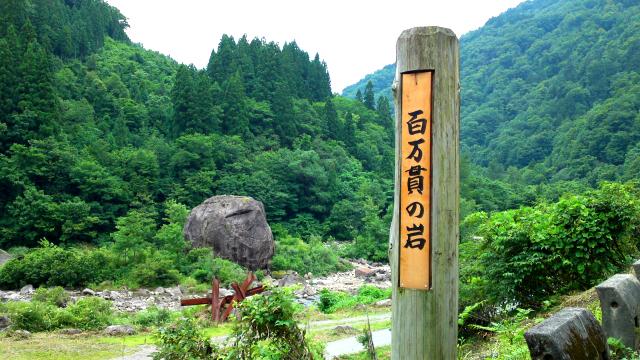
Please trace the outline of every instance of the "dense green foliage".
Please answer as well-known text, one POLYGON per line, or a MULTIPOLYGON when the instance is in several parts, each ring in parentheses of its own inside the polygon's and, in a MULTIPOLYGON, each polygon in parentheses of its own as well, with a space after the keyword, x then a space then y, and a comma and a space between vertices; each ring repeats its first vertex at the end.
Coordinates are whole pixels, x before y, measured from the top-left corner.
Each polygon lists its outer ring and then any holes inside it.
POLYGON ((353 295, 339 291, 331 291, 327 289, 320 290, 320 298, 318 304, 318 309, 324 313, 332 313, 338 310, 345 309, 349 309, 359 304, 368 305, 391 297, 391 289, 381 289, 372 285, 364 285, 359 288, 357 294, 353 295))
POLYGON ((329 246, 323 245, 319 237, 313 237, 307 242, 302 241, 301 239, 288 236, 282 236, 276 243, 276 252, 272 260, 272 270, 293 270, 301 274, 311 273, 316 276, 323 276, 334 272, 345 271, 351 268, 350 264, 342 260, 338 256, 338 250, 334 243, 329 246))
POLYGON ((554 204, 543 203, 535 206, 495 213, 487 217, 480 224, 477 233, 482 236, 481 240, 469 239, 461 245, 461 299, 464 306, 486 300, 491 304, 521 304, 525 306, 536 306, 552 296, 575 290, 587 289, 624 267, 639 253, 640 217, 640 191, 636 185, 626 184, 605 183, 598 189, 582 195, 566 195, 554 204))
MULTIPOLYGON (((31 1, 25 9, 23 1, 5 1, 0 40, 0 154, 0 248, 34 247, 43 239, 63 247, 85 244, 109 248, 118 256, 117 268, 126 268, 136 283, 152 285, 175 282, 177 274, 163 269, 175 269, 191 275, 191 270, 180 268, 180 253, 187 251, 178 226, 163 217, 170 204, 184 204, 189 209, 214 194, 249 195, 263 202, 270 222, 287 229, 291 235, 307 241, 313 236, 344 241, 360 237, 368 253, 387 240, 376 232, 364 231, 370 224, 380 224, 390 211, 390 183, 393 171, 393 135, 388 130, 391 123, 388 103, 376 103, 370 90, 366 103, 332 96, 326 64, 317 55, 311 57, 293 42, 280 45, 260 39, 222 37, 205 70, 179 64, 164 56, 130 44, 123 33, 127 25, 121 13, 99 0, 72 1, 31 1), (59 44, 65 41, 70 43, 69 49, 59 44)), ((64 282, 33 279, 39 283, 74 285, 95 280, 75 279, 64 282)))
MULTIPOLYGON (((640 31, 636 20, 640 15, 640 5, 634 1, 580 0, 561 1, 536 0, 526 2, 490 20, 481 28, 461 37, 461 142, 468 172, 462 182, 463 211, 478 209, 489 211, 534 204, 535 199, 555 200, 566 191, 581 192, 586 187, 595 187, 602 180, 625 181, 636 178, 640 172, 639 162, 640 130, 638 117, 640 92, 640 46, 640 31)), ((357 90, 364 91, 368 81, 372 81, 375 94, 388 94, 395 74, 395 65, 389 65, 343 91, 344 95, 354 97, 357 90)))
POLYGON ((25 330, 33 332, 54 330, 64 328, 74 328, 86 330, 97 330, 109 325, 113 313, 110 302, 98 297, 88 297, 69 304, 65 307, 61 307, 51 300, 59 297, 60 292, 56 290, 38 290, 40 297, 28 302, 16 302, 0 303, 0 314, 5 314, 10 317, 12 330, 25 330), (54 292, 48 295, 47 292, 54 292))
POLYGON ((289 359, 293 360, 322 359, 323 347, 307 338, 297 319, 300 313, 302 306, 294 301, 290 290, 275 288, 266 293, 260 294, 248 298, 238 305, 242 317, 235 325, 232 333, 223 345, 214 345, 201 333, 196 321, 188 319, 181 319, 176 324, 160 329, 157 334, 159 341, 158 352, 154 353, 154 359, 165 359, 184 360, 188 359, 249 360, 289 359))

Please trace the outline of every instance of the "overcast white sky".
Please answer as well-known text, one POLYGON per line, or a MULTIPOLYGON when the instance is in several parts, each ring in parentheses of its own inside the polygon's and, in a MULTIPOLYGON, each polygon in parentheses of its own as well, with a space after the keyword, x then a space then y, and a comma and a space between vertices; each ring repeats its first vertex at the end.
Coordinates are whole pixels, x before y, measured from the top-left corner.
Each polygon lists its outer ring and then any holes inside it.
POLYGON ((417 26, 435 25, 451 28, 458 36, 482 26, 487 20, 518 4, 524 0, 403 0, 390 1, 370 0, 319 0, 314 1, 294 0, 228 0, 224 1, 184 0, 106 0, 127 16, 130 27, 128 34, 133 41, 141 43, 148 49, 158 51, 186 64, 192 63, 200 69, 206 66, 212 49, 216 47, 223 33, 232 35, 237 39, 246 33, 250 38, 261 37, 281 44, 293 40, 312 57, 317 51, 328 65, 334 92, 341 92, 344 87, 356 82, 367 74, 395 61, 395 42, 402 30, 417 26))

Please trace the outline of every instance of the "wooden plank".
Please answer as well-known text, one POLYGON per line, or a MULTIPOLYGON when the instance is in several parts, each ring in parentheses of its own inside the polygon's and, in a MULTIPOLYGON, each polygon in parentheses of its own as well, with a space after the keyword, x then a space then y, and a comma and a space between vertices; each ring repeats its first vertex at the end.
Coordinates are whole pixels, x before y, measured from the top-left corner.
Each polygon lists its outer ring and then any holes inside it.
POLYGON ((404 360, 425 359, 451 360, 456 359, 458 295, 459 156, 459 41, 451 30, 436 27, 422 27, 404 31, 397 40, 397 70, 395 87, 396 121, 396 158, 394 206, 395 211, 390 232, 390 257, 393 287, 392 302, 392 359, 404 360), (422 70, 433 70, 432 85, 432 100, 431 189, 431 291, 425 291, 400 288, 399 250, 402 244, 400 237, 400 187, 402 114, 399 84, 400 74, 422 70))
POLYGON ((220 290, 220 282, 215 276, 212 281, 212 295, 211 307, 212 321, 217 324, 219 322, 220 304, 219 294, 220 290))
POLYGON ((400 287, 422 290, 429 290, 431 286, 431 228, 431 131, 432 117, 431 106, 432 84, 432 71, 420 71, 401 74, 402 119, 401 124, 401 138, 400 205, 400 232, 399 265, 400 287))
POLYGON ((208 298, 203 298, 185 299, 181 299, 181 303, 180 301, 181 306, 203 305, 205 305, 211 304, 211 298, 207 297, 208 298))

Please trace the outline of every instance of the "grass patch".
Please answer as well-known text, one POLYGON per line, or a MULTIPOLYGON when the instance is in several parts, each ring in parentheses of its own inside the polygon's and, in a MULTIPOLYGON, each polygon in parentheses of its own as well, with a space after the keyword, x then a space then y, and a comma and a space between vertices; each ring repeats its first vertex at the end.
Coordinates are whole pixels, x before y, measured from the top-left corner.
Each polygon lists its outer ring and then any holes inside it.
POLYGON ((120 340, 120 342, 112 342, 96 341, 96 336, 88 336, 84 334, 73 336, 68 336, 52 333, 38 333, 26 340, 16 340, 6 337, 0 337, 0 359, 25 360, 48 360, 52 359, 63 360, 90 360, 107 359, 130 354, 136 351, 136 347, 122 342, 122 339, 114 338, 114 340, 120 340))
MULTIPOLYGON (((350 355, 346 355, 334 358, 337 360, 370 360, 369 356, 366 351, 364 351, 359 353, 350 355)), ((376 353, 378 357, 378 360, 386 360, 391 359, 391 346, 385 346, 383 347, 376 348, 376 353)))

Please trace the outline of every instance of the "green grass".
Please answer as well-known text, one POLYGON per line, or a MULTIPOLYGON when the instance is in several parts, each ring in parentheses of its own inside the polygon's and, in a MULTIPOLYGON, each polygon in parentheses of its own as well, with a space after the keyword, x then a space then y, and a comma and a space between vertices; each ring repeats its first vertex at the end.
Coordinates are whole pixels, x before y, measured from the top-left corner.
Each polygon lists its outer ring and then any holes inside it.
POLYGON ((25 360, 97 360, 108 359, 129 354, 136 351, 136 347, 119 339, 120 342, 112 342, 96 341, 96 336, 88 336, 84 334, 73 336, 69 336, 52 333, 38 333, 26 340, 16 340, 6 337, 0 337, 0 359, 25 360))

